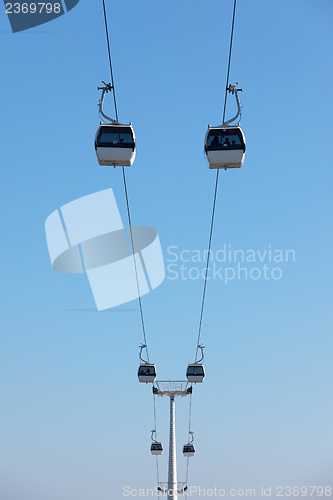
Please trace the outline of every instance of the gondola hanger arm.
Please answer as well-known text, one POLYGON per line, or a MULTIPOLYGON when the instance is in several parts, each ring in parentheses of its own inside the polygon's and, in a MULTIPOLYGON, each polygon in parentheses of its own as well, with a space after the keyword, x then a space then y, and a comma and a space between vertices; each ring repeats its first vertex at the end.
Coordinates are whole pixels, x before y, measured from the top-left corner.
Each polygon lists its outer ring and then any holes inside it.
POLYGON ((241 118, 241 111, 242 107, 239 99, 238 92, 242 92, 243 90, 242 88, 238 89, 237 87, 238 83, 237 81, 235 85, 229 85, 226 89, 230 94, 231 92, 234 96, 235 95, 237 106, 237 114, 232 118, 221 125, 222 127, 230 125, 233 122, 241 118))
POLYGON ((204 357, 204 350, 205 346, 202 344, 201 344, 197 346, 198 347, 196 348, 201 350, 201 358, 199 360, 195 361, 195 364, 199 364, 203 361, 204 357))
POLYGON ((110 91, 114 90, 114 86, 110 83, 108 84, 104 81, 101 82, 105 85, 102 87, 98 87, 98 90, 102 90, 102 94, 98 105, 99 107, 99 112, 101 116, 102 117, 106 120, 107 120, 113 124, 118 124, 118 121, 110 117, 104 113, 103 108, 105 96, 105 94, 109 92, 110 91))
POLYGON ((156 439, 154 437, 155 433, 156 435, 156 431, 154 428, 151 432, 151 438, 154 443, 157 443, 156 439))
POLYGON ((145 344, 141 343, 139 347, 140 348, 139 357, 141 361, 145 364, 148 364, 148 361, 142 358, 142 352, 144 348, 145 350, 147 346, 145 344))

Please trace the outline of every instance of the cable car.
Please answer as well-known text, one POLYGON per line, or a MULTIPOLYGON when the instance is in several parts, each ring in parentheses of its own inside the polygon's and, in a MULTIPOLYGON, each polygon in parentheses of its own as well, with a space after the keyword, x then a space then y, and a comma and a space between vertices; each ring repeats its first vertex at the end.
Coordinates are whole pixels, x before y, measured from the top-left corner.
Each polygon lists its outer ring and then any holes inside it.
POLYGON ((151 437, 152 441, 151 448, 151 454, 154 455, 162 455, 163 451, 163 447, 162 443, 157 441, 154 439, 154 435, 156 435, 156 431, 155 429, 151 431, 151 437))
POLYGON ((99 112, 102 120, 95 136, 95 149, 99 164, 102 166, 130 166, 133 164, 136 154, 136 143, 135 134, 131 123, 129 124, 121 124, 117 121, 106 115, 103 110, 103 106, 105 94, 114 89, 111 84, 107 84, 103 81, 104 87, 98 87, 98 90, 102 90, 102 95, 99 104, 99 112))
POLYGON ((194 437, 194 432, 190 431, 189 432, 191 438, 188 443, 183 446, 183 455, 186 457, 191 457, 195 455, 195 448, 193 443, 194 437))
POLYGON ((162 443, 158 442, 153 442, 151 445, 151 454, 154 455, 162 455, 163 451, 163 447, 162 443))
POLYGON ((155 365, 150 363, 144 359, 143 360, 142 353, 143 349, 146 349, 147 353, 147 357, 148 356, 148 352, 146 344, 142 344, 138 347, 140 348, 139 357, 142 362, 139 367, 138 372, 138 377, 140 382, 147 383, 154 383, 156 379, 156 369, 155 365))
POLYGON ((204 367, 202 364, 198 364, 194 363, 195 364, 189 364, 187 368, 186 375, 187 381, 190 383, 202 383, 204 379, 205 376, 205 372, 204 367))
POLYGON ((141 363, 139 367, 138 374, 138 378, 140 382, 147 383, 154 383, 156 379, 157 374, 156 373, 156 368, 154 364, 145 363, 141 363))
POLYGON ((209 165, 209 169, 219 169, 238 168, 242 167, 245 157, 246 145, 244 133, 239 125, 229 125, 241 117, 241 107, 238 95, 238 92, 243 90, 236 88, 238 81, 235 85, 231 85, 226 89, 230 92, 235 95, 238 108, 237 114, 231 119, 224 123, 220 126, 214 127, 209 126, 205 139, 205 152, 209 165))
POLYGON ((189 364, 188 365, 186 373, 187 382, 190 383, 202 383, 204 379, 205 375, 205 370, 203 365, 202 362, 204 358, 204 346, 199 344, 197 347, 197 351, 195 363, 189 364), (197 361, 197 356, 199 348, 201 351, 201 358, 197 361))
POLYGON ((183 446, 183 455, 186 457, 191 457, 195 455, 195 448, 193 444, 187 444, 183 446))
POLYGON ((133 164, 136 154, 135 136, 133 128, 131 124, 127 125, 113 124, 101 124, 96 134, 95 143, 95 148, 99 164, 102 166, 130 166, 133 164))
POLYGON ((239 126, 234 127, 209 127, 206 137, 205 144, 205 150, 210 169, 217 169, 240 168, 243 164, 245 156, 246 147, 245 138, 243 132, 239 126))

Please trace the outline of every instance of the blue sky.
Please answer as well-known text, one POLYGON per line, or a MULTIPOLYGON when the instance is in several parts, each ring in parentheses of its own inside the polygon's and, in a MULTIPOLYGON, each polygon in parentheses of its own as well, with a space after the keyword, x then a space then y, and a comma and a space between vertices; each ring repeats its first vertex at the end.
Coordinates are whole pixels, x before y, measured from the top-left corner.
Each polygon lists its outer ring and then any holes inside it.
MULTIPOLYGON (((264 485, 330 484, 332 467, 332 210, 331 125, 333 72, 331 62, 333 5, 327 0, 281 0, 277 2, 238 0, 230 81, 242 85, 243 126, 248 148, 242 170, 221 172, 213 242, 214 252, 228 244, 235 249, 294 249, 296 262, 283 263, 281 280, 209 280, 201 340, 206 344, 206 381, 193 392, 193 417, 197 454, 191 461, 190 482, 205 487, 258 488, 264 485)), ((141 334, 137 302, 97 314, 86 277, 60 274, 52 270, 45 241, 44 221, 52 211, 77 198, 112 186, 124 222, 127 222, 120 169, 99 169, 92 144, 98 123, 98 85, 109 77, 101 2, 82 1, 70 13, 42 27, 12 35, 3 5, 0 12, 1 90, 2 239, 1 392, 1 497, 5 500, 80 500, 120 498, 124 484, 140 489, 155 486, 155 461, 149 454, 150 434, 153 425, 152 400, 149 387, 138 385, 136 375, 141 334)), ((157 228, 168 267, 169 247, 204 251, 207 245, 215 173, 208 169, 202 151, 207 125, 221 122, 233 0, 200 0, 107 2, 120 121, 132 121, 137 135, 138 156, 127 176, 133 223, 157 228)), ((166 280, 157 290, 142 299, 151 354, 161 378, 183 378, 187 363, 193 360, 199 317, 203 280, 166 280)), ((177 401, 179 481, 185 477, 185 462, 180 449, 186 439, 188 400, 177 401)), ((168 400, 157 400, 159 438, 168 446, 168 400)), ((160 463, 161 480, 167 480, 167 456, 160 463)), ((234 101, 229 98, 227 116, 234 111, 234 101)))

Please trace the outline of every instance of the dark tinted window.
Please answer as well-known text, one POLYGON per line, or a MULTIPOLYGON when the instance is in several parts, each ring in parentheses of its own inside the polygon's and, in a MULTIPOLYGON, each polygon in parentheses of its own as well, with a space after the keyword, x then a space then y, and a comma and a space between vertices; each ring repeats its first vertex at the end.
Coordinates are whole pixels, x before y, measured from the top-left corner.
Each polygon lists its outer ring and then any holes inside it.
POLYGON ((148 375, 152 376, 155 375, 155 371, 154 367, 144 366, 139 368, 139 374, 142 375, 148 375))
POLYGON ((211 130, 208 137, 207 144, 207 148, 226 149, 231 149, 235 148, 238 149, 244 145, 241 133, 236 130, 228 129, 223 130, 222 128, 218 130, 211 130))
POLYGON ((203 367, 199 365, 195 366, 192 366, 188 367, 187 374, 188 375, 198 375, 202 376, 204 372, 203 369, 203 367))
POLYGON ((128 127, 102 127, 98 136, 97 142, 110 145, 127 144, 133 145, 134 141, 133 142, 133 137, 131 131, 128 127))

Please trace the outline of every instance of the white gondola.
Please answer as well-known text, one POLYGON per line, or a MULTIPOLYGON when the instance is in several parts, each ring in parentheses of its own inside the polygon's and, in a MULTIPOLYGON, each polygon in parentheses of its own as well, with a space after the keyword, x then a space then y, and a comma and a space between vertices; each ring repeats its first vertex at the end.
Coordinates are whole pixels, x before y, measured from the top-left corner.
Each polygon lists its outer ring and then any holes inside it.
POLYGON ((183 446, 183 455, 186 457, 191 457, 195 455, 195 448, 193 444, 187 444, 183 446))
POLYGON ((101 124, 97 132, 95 140, 95 148, 99 164, 102 166, 131 166, 133 163, 136 155, 135 136, 133 128, 131 124, 127 125, 113 124, 101 124))
POLYGON ((105 94, 113 89, 111 84, 107 84, 103 81, 105 87, 98 87, 99 90, 102 90, 102 95, 99 104, 99 112, 102 119, 111 123, 107 123, 101 122, 100 126, 97 131, 95 139, 95 149, 99 164, 102 166, 130 166, 133 164, 136 154, 136 142, 134 130, 131 123, 129 124, 121 124, 104 113, 103 106, 105 94))
POLYGON ((156 379, 157 374, 156 373, 156 368, 154 364, 145 363, 141 363, 139 367, 138 374, 138 378, 140 382, 147 383, 154 383, 156 379))
POLYGON ((202 362, 204 358, 204 347, 202 344, 197 346, 197 354, 199 349, 201 350, 201 357, 200 359, 195 361, 195 363, 189 364, 188 365, 186 373, 187 382, 192 383, 202 383, 204 379, 205 375, 205 370, 203 365, 202 362))
POLYGON ((193 443, 193 436, 194 434, 191 430, 189 433, 191 437, 191 438, 188 443, 183 446, 183 455, 186 457, 191 457, 195 455, 195 447, 193 443))
POLYGON ((158 455, 156 456, 162 455, 163 451, 163 447, 162 443, 156 442, 155 442, 151 444, 151 454, 154 455, 158 455))
POLYGON ((228 87, 228 91, 234 94, 236 98, 238 109, 236 116, 221 125, 222 126, 214 127, 209 126, 205 139, 205 154, 206 154, 210 169, 217 169, 240 168, 243 164, 245 156, 246 146, 245 137, 243 132, 239 125, 235 126, 229 124, 241 117, 241 107, 238 95, 238 92, 243 89, 236 89, 237 82, 236 85, 228 87))
POLYGON ((190 383, 202 383, 204 379, 205 375, 204 365, 200 364, 189 364, 187 368, 186 375, 187 381, 190 383))
POLYGON ((140 382, 145 383, 154 383, 156 379, 157 374, 155 365, 150 363, 142 358, 142 353, 143 349, 147 349, 146 345, 144 344, 139 345, 140 349, 139 357, 142 362, 139 367, 138 372, 138 378, 140 382))
POLYGON ((151 437, 152 441, 151 448, 151 454, 154 455, 159 456, 157 455, 162 455, 163 451, 163 447, 162 443, 157 441, 154 438, 155 433, 156 435, 156 430, 152 430, 151 437))

